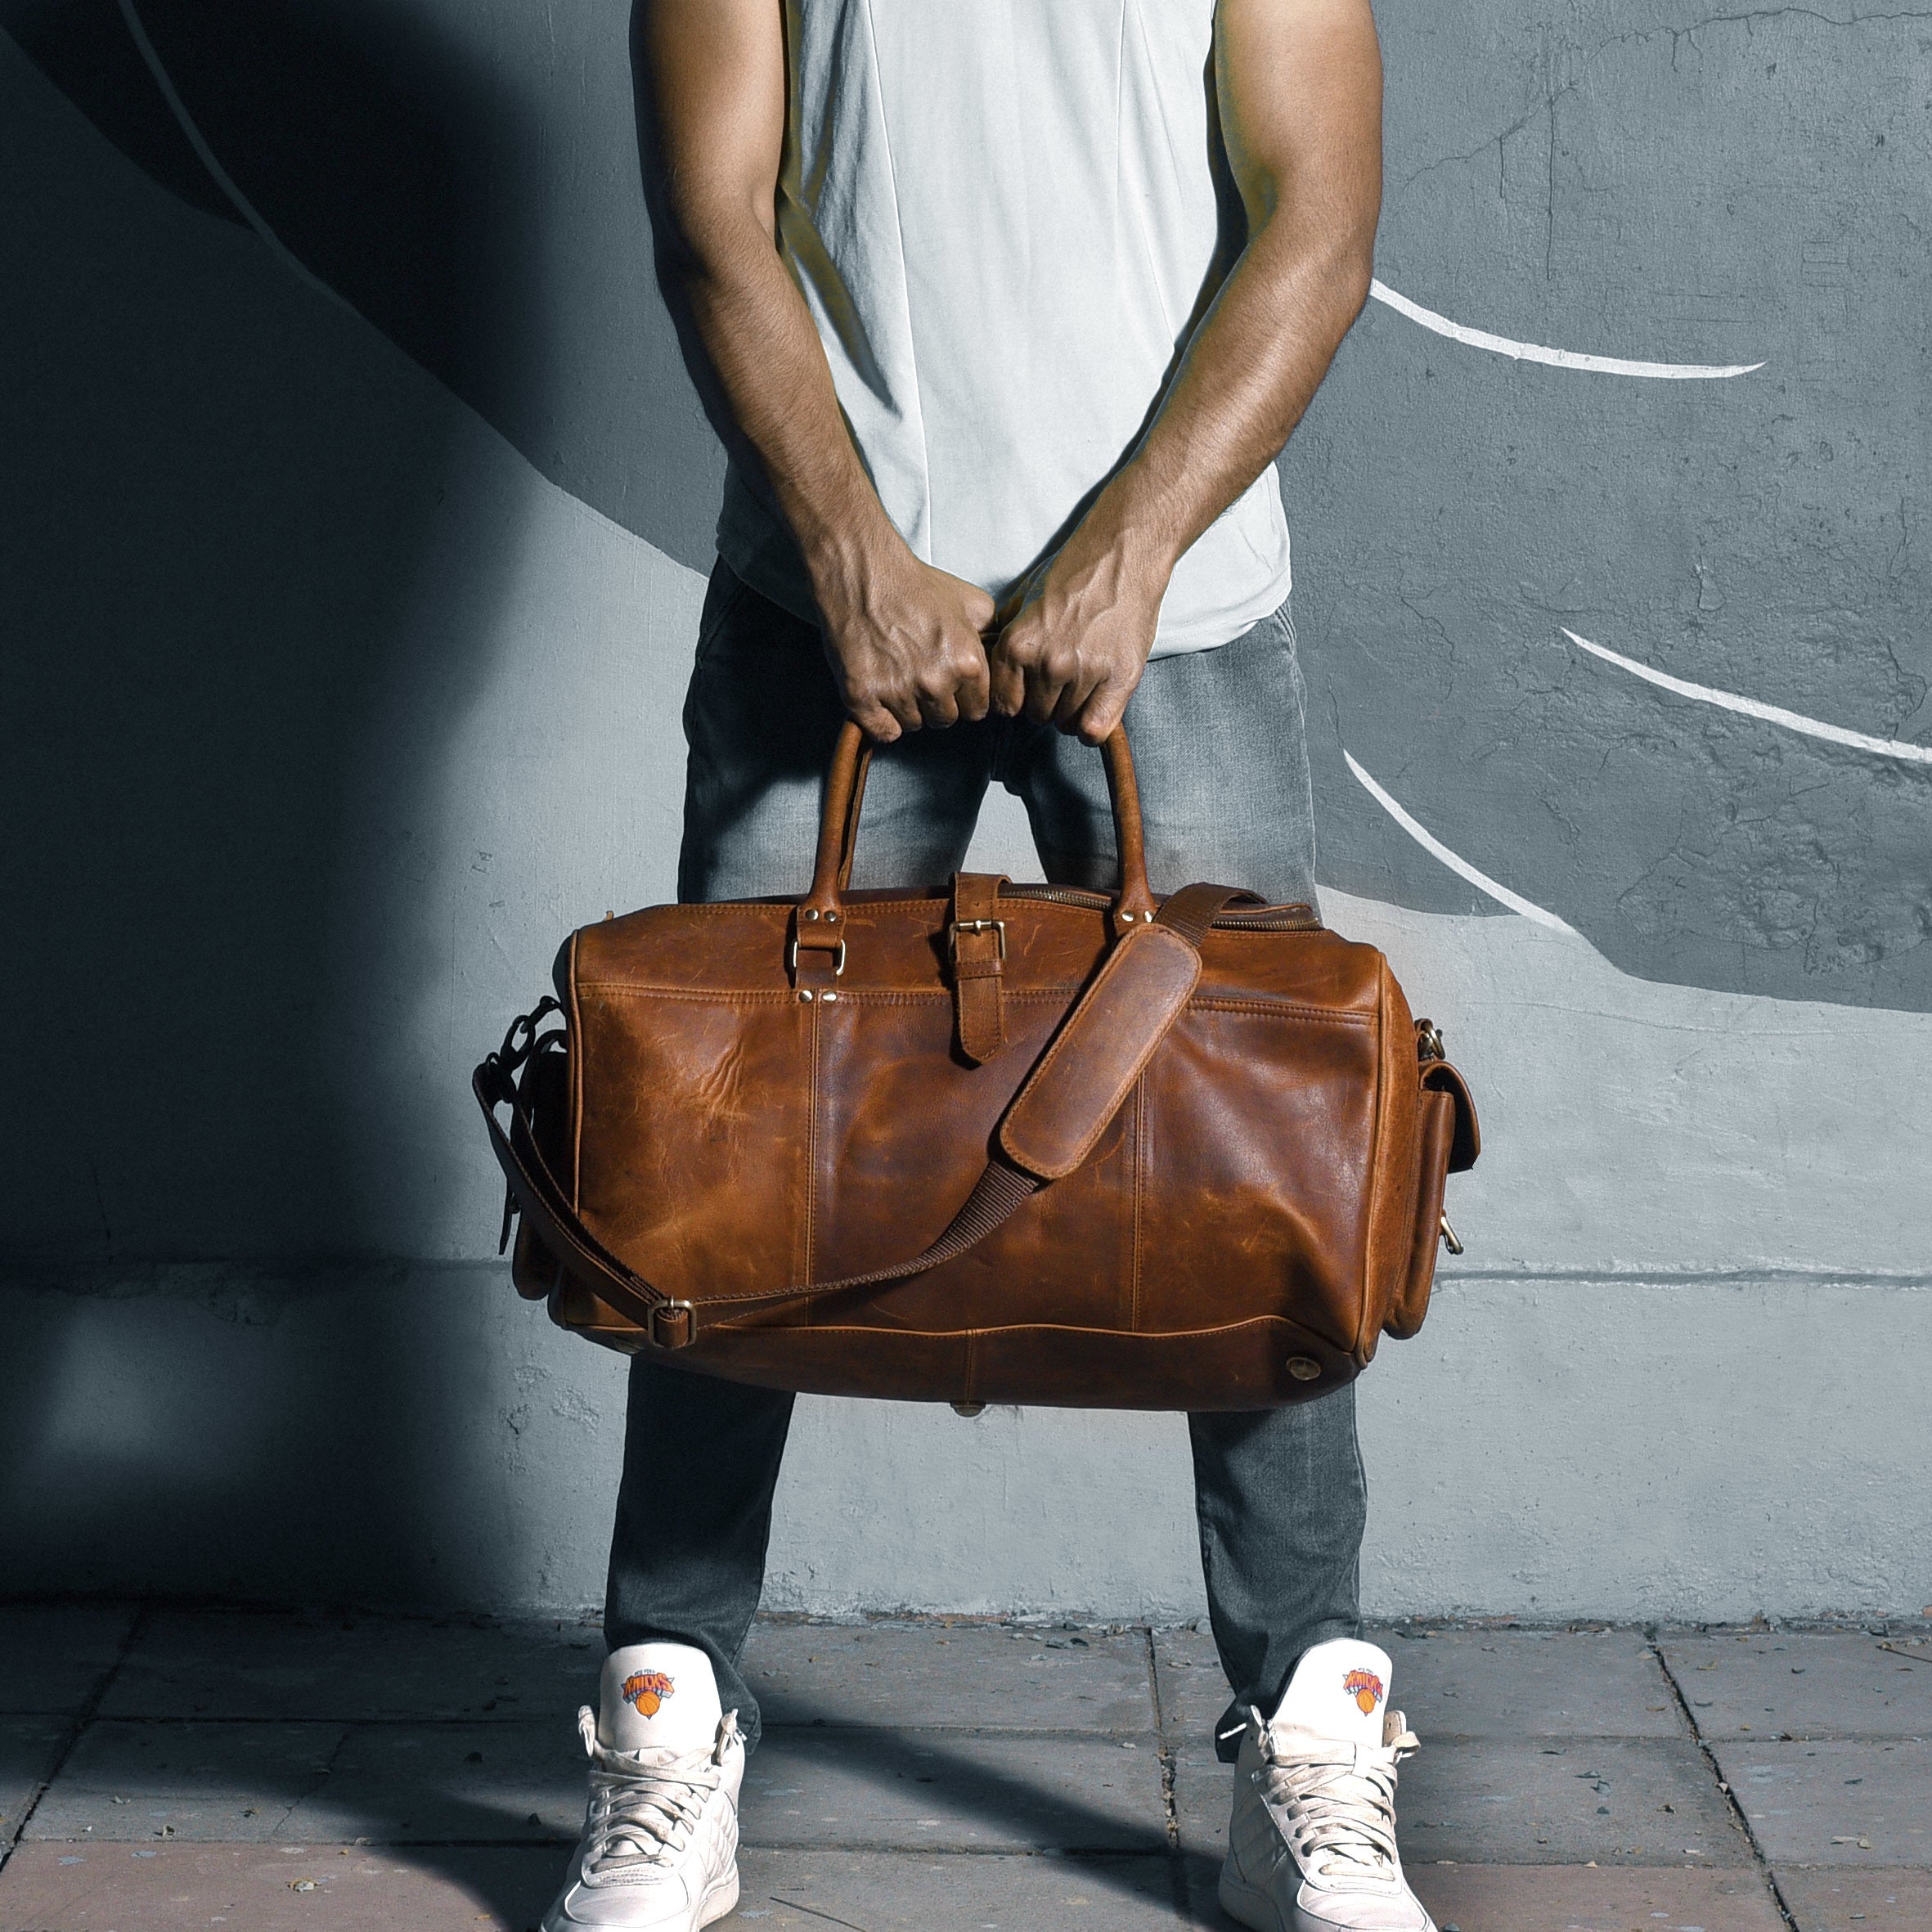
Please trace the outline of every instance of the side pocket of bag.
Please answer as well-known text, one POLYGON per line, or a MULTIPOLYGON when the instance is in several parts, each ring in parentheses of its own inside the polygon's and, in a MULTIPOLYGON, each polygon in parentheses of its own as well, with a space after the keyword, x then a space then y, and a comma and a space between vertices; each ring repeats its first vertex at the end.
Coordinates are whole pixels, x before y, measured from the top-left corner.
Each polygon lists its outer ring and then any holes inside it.
POLYGON ((1419 1127, 1420 1156, 1415 1218, 1408 1271, 1384 1320, 1384 1332, 1397 1339, 1407 1339, 1418 1332, 1426 1316, 1433 1282, 1447 1175, 1456 1135, 1457 1107, 1450 1093, 1427 1088, 1421 1095, 1419 1127))

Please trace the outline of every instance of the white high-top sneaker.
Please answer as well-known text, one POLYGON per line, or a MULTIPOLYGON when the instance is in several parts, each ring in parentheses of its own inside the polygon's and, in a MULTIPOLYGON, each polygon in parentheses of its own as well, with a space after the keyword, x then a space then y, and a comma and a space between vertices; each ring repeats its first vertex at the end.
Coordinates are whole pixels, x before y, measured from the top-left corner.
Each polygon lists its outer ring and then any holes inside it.
POLYGON ((1436 1932, 1433 1921, 1406 1884, 1396 1844, 1394 1798, 1400 1763, 1420 1747, 1400 1712, 1386 1707, 1391 1674, 1390 1659, 1381 1649, 1361 1641, 1337 1639, 1305 1653, 1272 1719, 1251 1709, 1238 1752, 1229 1847, 1219 1885, 1220 1902, 1232 1917, 1260 1932, 1436 1932))
POLYGON ((542 1921, 542 1932, 571 1932, 576 1928, 623 1929, 623 1932, 694 1932, 730 1912, 739 1900, 737 1808, 745 1757, 735 1713, 723 1714, 710 1660, 701 1650, 673 1642, 652 1642, 622 1647, 610 1655, 603 1670, 599 1714, 581 1709, 578 1728, 591 1764, 586 1823, 560 1894, 542 1921))

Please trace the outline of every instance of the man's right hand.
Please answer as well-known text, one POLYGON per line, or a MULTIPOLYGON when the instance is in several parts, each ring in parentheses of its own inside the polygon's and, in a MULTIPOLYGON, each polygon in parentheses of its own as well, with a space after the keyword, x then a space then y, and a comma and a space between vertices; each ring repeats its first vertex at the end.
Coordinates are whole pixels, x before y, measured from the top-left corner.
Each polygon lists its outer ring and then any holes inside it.
POLYGON ((893 536, 883 551, 828 582, 815 571, 820 604, 826 620, 826 650, 848 714, 876 741, 888 744, 905 732, 983 719, 989 708, 990 678, 986 635, 995 622, 995 600, 979 587, 920 561, 893 536))

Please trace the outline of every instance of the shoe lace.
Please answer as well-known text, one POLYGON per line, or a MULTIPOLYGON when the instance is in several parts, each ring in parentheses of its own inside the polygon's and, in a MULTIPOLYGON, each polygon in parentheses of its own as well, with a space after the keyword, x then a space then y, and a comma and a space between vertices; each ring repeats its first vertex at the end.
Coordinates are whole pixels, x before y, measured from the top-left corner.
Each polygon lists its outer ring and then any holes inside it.
POLYGON ((578 1728, 591 1762, 590 1799, 582 1869, 586 1881, 603 1884, 652 1878, 684 1852, 709 1797, 721 1784, 723 1746, 735 1732, 735 1713, 726 1714, 714 1746, 681 1752, 666 1749, 621 1752, 603 1746, 597 1739, 595 1714, 587 1706, 580 1711, 578 1728))
POLYGON ((1291 1839, 1304 1871, 1330 1880, 1392 1881, 1399 1873, 1395 1802, 1399 1764, 1419 1749, 1419 1741, 1397 1713, 1382 1746, 1334 1744, 1310 1748, 1307 1739, 1283 1739, 1256 1714, 1263 1764, 1255 1774, 1265 1801, 1291 1839))

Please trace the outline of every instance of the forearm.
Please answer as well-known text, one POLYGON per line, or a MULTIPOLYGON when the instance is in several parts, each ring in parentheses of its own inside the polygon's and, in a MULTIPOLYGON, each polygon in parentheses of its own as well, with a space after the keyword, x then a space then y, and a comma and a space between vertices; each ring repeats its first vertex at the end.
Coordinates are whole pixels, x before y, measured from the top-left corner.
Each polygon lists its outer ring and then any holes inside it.
POLYGON ((1223 139, 1248 219, 1249 242, 1187 346, 1145 434, 1040 575, 1028 586, 995 653, 993 700, 1001 709, 1051 721, 1096 744, 1121 721, 1156 639, 1161 605, 1178 560, 1274 459, 1304 411, 1368 293, 1380 196, 1380 58, 1368 0, 1217 0, 1214 72, 1223 139))
POLYGON ((826 357, 805 302, 771 240, 747 219, 735 232, 713 232, 686 248, 684 289, 691 316, 737 427, 762 470, 774 499, 793 532, 821 604, 840 602, 881 546, 902 546, 857 456, 840 409, 826 357))
POLYGON ((1368 297, 1373 231, 1323 230, 1281 208, 1255 236, 1190 342, 1153 422, 1133 456, 1101 492, 1081 528, 1083 545, 1128 550, 1164 583, 1181 556, 1275 458, 1311 401, 1339 344, 1368 297))
POLYGON ((828 617, 862 553, 889 559, 904 551, 852 445, 812 317, 777 248, 775 197, 784 149, 787 88, 782 9, 776 0, 639 0, 635 25, 640 60, 640 128, 662 265, 706 361, 715 399, 730 416, 741 452, 757 465, 795 537, 828 617))
POLYGON ((682 282, 688 309, 737 428, 758 462, 798 543, 824 625, 826 648, 848 712, 876 738, 985 715, 988 675, 982 632, 992 617, 992 600, 982 591, 919 561, 886 514, 848 434, 826 357, 806 305, 766 233, 743 221, 716 225, 702 245, 688 249, 682 282))
POLYGON ((1297 232, 1279 215, 1257 232, 1195 334, 1141 445, 1101 492, 1016 613, 994 658, 993 702, 1003 710, 1049 720, 1096 744, 1119 721, 1144 668, 1172 572, 1184 553, 1271 461, 1307 406, 1367 292, 1367 252, 1312 226, 1297 232))
POLYGON ((847 712, 877 739, 985 714, 988 672, 982 633, 994 614, 988 595, 916 558, 886 514, 849 434, 812 316, 778 251, 775 203, 784 152, 787 83, 783 10, 777 0, 639 0, 633 22, 642 88, 640 131, 662 260, 708 367, 702 377, 726 412, 742 452, 757 465, 797 540, 823 621, 825 653, 847 712))
POLYGON ((1188 344, 1147 435, 1093 506, 1087 545, 1127 544, 1165 579, 1183 553, 1274 459, 1309 404, 1368 293, 1381 195, 1381 61, 1368 0, 1218 0, 1215 48, 1215 87, 1229 161, 1248 216, 1249 243, 1188 344))

